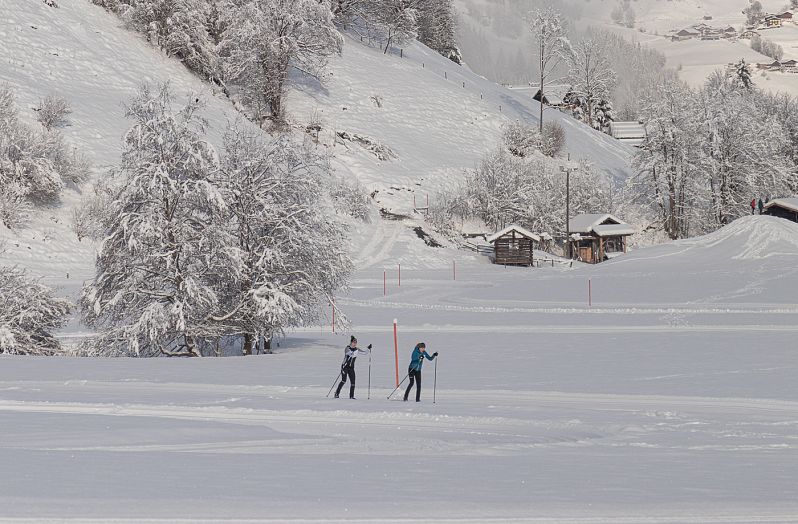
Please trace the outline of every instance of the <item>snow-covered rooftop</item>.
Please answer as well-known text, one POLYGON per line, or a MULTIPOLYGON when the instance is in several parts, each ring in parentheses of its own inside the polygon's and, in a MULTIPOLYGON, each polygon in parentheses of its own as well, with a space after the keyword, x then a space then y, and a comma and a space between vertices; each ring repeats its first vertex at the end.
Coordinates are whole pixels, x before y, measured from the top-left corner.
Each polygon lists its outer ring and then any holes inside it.
POLYGON ((607 213, 605 214, 584 214, 575 216, 570 219, 569 230, 572 233, 589 234, 594 233, 600 236, 617 235, 629 235, 634 233, 634 228, 611 214, 607 213))
POLYGON ((542 239, 539 235, 535 234, 520 226, 516 225, 511 225, 492 235, 485 239, 490 243, 494 242, 498 239, 512 231, 514 231, 519 234, 526 237, 538 242, 542 239))
POLYGON ((798 197, 793 197, 791 198, 783 198, 775 199, 767 203, 764 207, 768 209, 774 206, 781 207, 798 213, 798 197))

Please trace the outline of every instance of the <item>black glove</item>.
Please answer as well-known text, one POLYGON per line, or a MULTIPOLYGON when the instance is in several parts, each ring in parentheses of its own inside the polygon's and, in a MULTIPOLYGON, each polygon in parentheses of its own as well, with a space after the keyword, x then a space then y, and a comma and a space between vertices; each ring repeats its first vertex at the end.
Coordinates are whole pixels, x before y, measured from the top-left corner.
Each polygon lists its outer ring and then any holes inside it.
POLYGON ((367 347, 367 349, 371 350, 372 348, 372 344, 369 344, 367 347))
POLYGON ((438 356, 438 352, 434 352, 432 356, 434 357, 432 358, 434 358, 438 356))

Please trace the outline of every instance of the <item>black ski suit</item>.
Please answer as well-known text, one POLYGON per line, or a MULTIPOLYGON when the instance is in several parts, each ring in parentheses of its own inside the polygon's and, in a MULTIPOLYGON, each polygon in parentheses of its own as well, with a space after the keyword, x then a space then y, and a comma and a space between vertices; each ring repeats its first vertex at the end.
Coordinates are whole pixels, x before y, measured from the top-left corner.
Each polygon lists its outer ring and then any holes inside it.
POLYGON ((335 393, 335 398, 339 398, 340 392, 348 377, 350 382, 350 393, 349 398, 354 400, 355 384, 355 379, 356 379, 354 366, 358 353, 368 353, 368 350, 347 346, 345 349, 345 356, 341 366, 341 381, 335 393))

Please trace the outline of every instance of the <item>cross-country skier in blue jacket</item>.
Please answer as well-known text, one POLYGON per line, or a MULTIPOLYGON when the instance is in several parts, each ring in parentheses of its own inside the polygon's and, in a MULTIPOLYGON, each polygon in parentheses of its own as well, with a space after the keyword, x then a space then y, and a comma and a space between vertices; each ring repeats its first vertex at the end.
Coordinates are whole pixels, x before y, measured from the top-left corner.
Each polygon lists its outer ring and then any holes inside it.
POLYGON ((411 361, 408 369, 409 383, 404 395, 404 401, 407 401, 409 394, 415 383, 416 387, 416 402, 420 402, 421 382, 421 372, 424 358, 432 360, 438 356, 437 352, 433 353, 431 357, 427 352, 425 344, 422 342, 415 346, 411 357, 411 361))
POLYGON ((357 347, 357 338, 351 335, 350 343, 345 349, 345 355, 341 365, 341 381, 335 393, 335 398, 339 398, 340 392, 348 377, 350 381, 350 399, 355 399, 354 393, 355 391, 355 361, 359 353, 368 354, 371 350, 372 345, 370 343, 366 350, 357 347))

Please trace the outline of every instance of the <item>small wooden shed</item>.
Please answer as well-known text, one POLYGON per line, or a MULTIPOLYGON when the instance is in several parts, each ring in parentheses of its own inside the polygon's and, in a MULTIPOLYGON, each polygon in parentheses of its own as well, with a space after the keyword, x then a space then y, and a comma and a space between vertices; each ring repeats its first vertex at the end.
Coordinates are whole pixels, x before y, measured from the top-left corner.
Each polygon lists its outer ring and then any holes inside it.
POLYGON ((599 263, 612 257, 627 252, 627 237, 634 234, 635 230, 632 226, 623 222, 612 214, 582 214, 570 219, 570 238, 569 238, 571 257, 592 264, 599 263))
POLYGON ((779 198, 771 201, 764 205, 763 214, 779 217, 798 223, 798 198, 779 198))
POLYGON ((531 266, 533 262, 534 244, 541 241, 539 236, 517 225, 511 225, 487 238, 487 241, 494 245, 494 263, 505 265, 514 265, 531 266))

